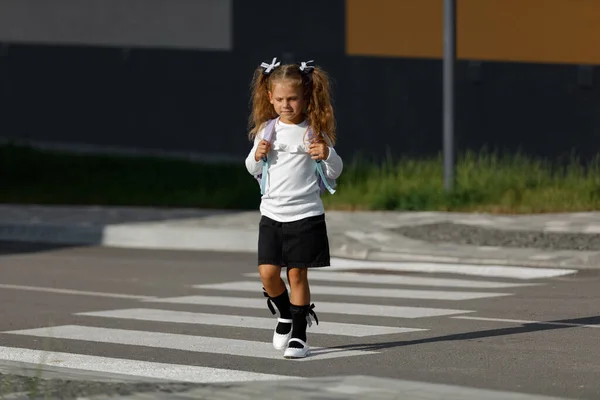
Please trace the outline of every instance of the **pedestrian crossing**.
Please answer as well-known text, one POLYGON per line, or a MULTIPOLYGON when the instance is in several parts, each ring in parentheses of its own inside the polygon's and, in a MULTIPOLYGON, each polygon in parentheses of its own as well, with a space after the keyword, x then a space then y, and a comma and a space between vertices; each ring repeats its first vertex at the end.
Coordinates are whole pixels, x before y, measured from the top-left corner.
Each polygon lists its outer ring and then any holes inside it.
MULTIPOLYGON (((516 289, 546 284, 538 282, 526 282, 524 278, 495 280, 466 279, 454 276, 442 278, 386 271, 378 273, 355 271, 325 270, 309 271, 310 287, 320 323, 309 328, 312 355, 304 359, 291 361, 283 360, 282 353, 272 348, 271 339, 276 320, 267 309, 258 273, 241 273, 239 278, 232 281, 212 283, 193 283, 189 286, 199 294, 167 297, 141 296, 129 300, 139 303, 137 307, 79 312, 73 314, 78 323, 4 331, 5 335, 60 341, 67 349, 70 342, 128 346, 135 348, 185 351, 200 355, 224 356, 248 360, 267 360, 284 363, 312 363, 324 360, 335 362, 361 357, 366 370, 369 365, 369 358, 386 350, 366 350, 345 348, 344 344, 353 338, 369 338, 370 342, 396 340, 410 334, 435 335, 431 328, 423 328, 419 321, 430 318, 468 318, 477 312, 478 302, 485 298, 498 300, 515 295, 516 289), (218 327, 227 329, 227 337, 166 331, 164 326, 218 327), (250 329, 264 334, 261 340, 242 339, 250 329), (232 313, 204 312, 207 306, 224 307, 232 313), (328 347, 319 346, 320 338, 329 338, 340 344, 328 347), (115 328, 110 322, 127 322, 126 327, 115 328), (255 316, 256 310, 265 310, 265 317, 255 316), (134 329, 137 323, 146 329, 134 329), (397 304, 409 300, 412 304, 397 304), (330 314, 335 321, 327 321, 330 314)), ((213 365, 191 365, 106 357, 90 354, 46 351, 15 347, 0 347, 0 361, 28 363, 102 373, 107 372, 138 377, 194 382, 223 382, 286 379, 297 377, 293 369, 277 374, 257 372, 248 367, 217 368, 213 365)), ((201 364, 207 358, 199 357, 201 364)))
MULTIPOLYGON (((77 313, 76 315, 110 318, 126 320, 134 320, 188 324, 223 326, 242 328, 251 328, 272 331, 274 327, 274 318, 253 317, 236 315, 221 315, 171 310, 137 308, 135 309, 128 309, 94 312, 77 313)), ((412 328, 402 328, 383 326, 364 325, 345 323, 327 322, 326 324, 311 326, 311 332, 320 334, 355 337, 362 337, 422 331, 426 329, 412 328)))
POLYGON ((143 361, 71 353, 8 347, 0 347, 0 360, 4 361, 34 365, 58 366, 64 369, 81 370, 92 372, 131 376, 141 378, 171 381, 211 383, 256 381, 265 380, 293 379, 294 377, 218 368, 214 368, 143 361))
POLYGON ((569 268, 557 268, 525 267, 502 265, 469 265, 444 262, 439 263, 421 262, 396 262, 353 260, 332 258, 331 263, 331 267, 327 267, 329 271, 365 270, 374 269, 382 271, 397 272, 436 273, 441 273, 498 278, 517 279, 521 280, 540 279, 544 279, 569 275, 576 273, 576 270, 569 268))
MULTIPOLYGON (((369 283, 387 285, 421 286, 436 287, 459 288, 484 289, 493 289, 512 288, 528 286, 536 286, 540 284, 534 283, 500 282, 488 281, 470 280, 455 278, 449 279, 443 278, 421 277, 402 275, 374 274, 370 274, 351 272, 336 272, 310 271, 310 282, 319 281, 339 282, 348 283, 369 283)), ((244 273, 243 277, 259 278, 259 273, 244 273)), ((282 271, 282 278, 285 278, 285 273, 282 271)))
MULTIPOLYGON (((374 304, 369 304, 338 302, 331 302, 319 301, 319 311, 323 313, 399 318, 417 318, 441 316, 475 312, 471 310, 449 309, 421 307, 401 306, 390 306, 374 304)), ((148 302, 160 303, 198 305, 256 309, 265 309, 265 302, 261 299, 251 298, 216 296, 193 295, 189 296, 144 300, 148 302)))
MULTIPOLYGON (((326 295, 347 295, 363 297, 397 298, 412 299, 451 300, 467 300, 494 297, 507 296, 511 294, 507 293, 477 292, 452 291, 400 289, 351 287, 328 286, 318 285, 311 285, 311 293, 326 295)), ((194 285, 193 288, 203 289, 222 290, 256 292, 256 283, 251 281, 238 281, 215 284, 210 284, 194 285)))
MULTIPOLYGON (((168 333, 94 327, 71 325, 44 328, 12 331, 11 334, 57 339, 80 340, 101 343, 108 343, 135 346, 140 346, 205 353, 273 359, 281 359, 281 354, 272 351, 272 346, 270 342, 254 342, 254 341, 168 333)), ((303 361, 354 356, 373 353, 364 351, 343 351, 332 349, 323 349, 312 346, 311 350, 316 357, 303 359, 303 361)))

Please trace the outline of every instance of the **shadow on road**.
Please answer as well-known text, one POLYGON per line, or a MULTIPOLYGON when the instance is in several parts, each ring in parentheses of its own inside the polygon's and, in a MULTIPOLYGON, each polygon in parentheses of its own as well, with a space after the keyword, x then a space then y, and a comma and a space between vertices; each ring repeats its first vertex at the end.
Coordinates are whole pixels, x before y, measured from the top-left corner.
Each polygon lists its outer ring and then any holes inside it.
POLYGON ((570 329, 582 327, 585 325, 596 325, 600 324, 600 316, 596 316, 574 319, 559 320, 525 324, 515 327, 488 330, 455 334, 407 341, 398 341, 379 343, 346 345, 331 347, 331 349, 374 351, 397 347, 448 341, 466 340, 518 334, 559 329, 570 329))
POLYGON ((13 241, 0 241, 0 256, 7 255, 25 254, 30 253, 46 252, 56 250, 60 250, 70 248, 79 247, 83 247, 79 245, 59 244, 45 243, 23 242, 13 241))
MULTIPOLYGON (((190 209, 131 207, 59 206, 19 205, 0 204, 0 255, 36 252, 67 248, 80 247, 100 246, 107 240, 106 236, 111 234, 119 239, 138 241, 140 234, 139 229, 152 233, 154 228, 166 226, 176 228, 182 226, 187 228, 196 226, 201 227, 210 227, 218 225, 224 220, 233 221, 232 225, 237 226, 241 217, 249 211, 239 210, 190 209), (115 234, 114 230, 126 229, 115 234), (17 242, 34 244, 25 245, 17 242)), ((251 211, 250 222, 257 223, 255 212, 251 211)))

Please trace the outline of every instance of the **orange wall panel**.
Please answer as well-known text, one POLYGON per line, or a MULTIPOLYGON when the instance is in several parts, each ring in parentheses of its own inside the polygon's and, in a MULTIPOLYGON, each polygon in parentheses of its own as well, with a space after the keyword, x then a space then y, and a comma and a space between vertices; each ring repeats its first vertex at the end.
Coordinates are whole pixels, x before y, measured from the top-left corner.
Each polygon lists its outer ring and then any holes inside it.
POLYGON ((460 58, 470 59, 560 63, 587 63, 600 64, 600 1, 595 0, 457 0, 459 5, 458 12, 457 35, 459 39, 458 54, 460 58))
POLYGON ((439 57, 442 52, 442 0, 347 0, 346 6, 347 14, 347 53, 351 55, 427 57, 439 57))
MULTIPOLYGON (((457 0, 457 54, 462 59, 555 63, 600 64, 600 0, 457 0)), ((347 54, 354 55, 441 58, 443 50, 443 0, 347 0, 347 54)))

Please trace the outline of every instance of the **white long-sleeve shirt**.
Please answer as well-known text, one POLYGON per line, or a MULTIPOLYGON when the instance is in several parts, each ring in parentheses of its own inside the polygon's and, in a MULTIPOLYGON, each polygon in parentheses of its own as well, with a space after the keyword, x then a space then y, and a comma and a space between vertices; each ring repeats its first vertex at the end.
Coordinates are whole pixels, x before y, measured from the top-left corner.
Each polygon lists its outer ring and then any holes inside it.
MULTIPOLYGON (((307 131, 308 125, 306 121, 299 124, 287 124, 277 120, 273 135, 271 148, 268 154, 269 165, 265 187, 265 193, 262 197, 260 208, 261 214, 279 222, 290 222, 309 217, 323 214, 324 210, 317 178, 316 164, 308 152, 309 144, 307 131)), ((342 160, 333 147, 329 146, 329 154, 327 159, 321 162, 323 172, 328 179, 338 179, 344 166, 342 160)), ((254 144, 245 161, 246 168, 251 175, 258 176, 262 171, 262 160, 255 161, 255 152, 264 135, 264 127, 255 136, 254 144)))

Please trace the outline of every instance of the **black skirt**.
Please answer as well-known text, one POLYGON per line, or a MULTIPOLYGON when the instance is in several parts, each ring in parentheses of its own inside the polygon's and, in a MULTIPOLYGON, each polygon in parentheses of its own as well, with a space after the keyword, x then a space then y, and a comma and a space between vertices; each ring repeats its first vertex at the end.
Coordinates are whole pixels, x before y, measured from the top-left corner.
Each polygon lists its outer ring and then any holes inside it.
POLYGON ((291 222, 277 222, 265 216, 261 218, 259 225, 258 256, 258 265, 266 264, 284 267, 292 267, 309 268, 330 266, 330 258, 328 237, 325 219, 325 214, 291 222))

